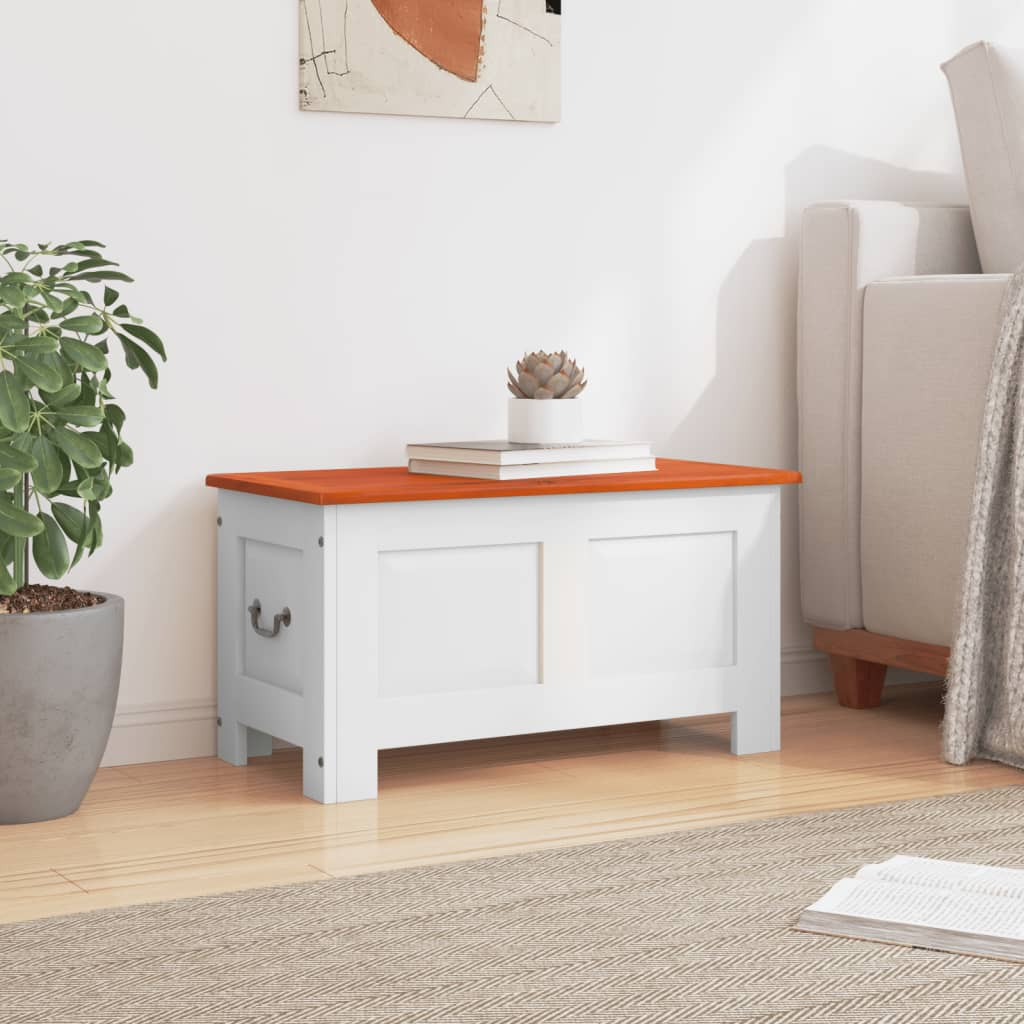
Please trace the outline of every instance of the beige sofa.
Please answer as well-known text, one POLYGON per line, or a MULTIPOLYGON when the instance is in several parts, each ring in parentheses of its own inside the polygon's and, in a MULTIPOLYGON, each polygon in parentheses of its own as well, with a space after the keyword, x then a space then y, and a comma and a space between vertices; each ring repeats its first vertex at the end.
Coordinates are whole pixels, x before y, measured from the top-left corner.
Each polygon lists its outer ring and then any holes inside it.
POLYGON ((798 371, 800 467, 805 479, 800 496, 802 602, 805 619, 814 626, 815 646, 830 653, 839 703, 858 708, 879 703, 887 665, 944 674, 954 630, 982 411, 1005 285, 1024 253, 1024 55, 979 42, 945 64, 957 116, 971 208, 887 202, 837 202, 816 205, 805 211, 802 225, 798 325, 798 371))

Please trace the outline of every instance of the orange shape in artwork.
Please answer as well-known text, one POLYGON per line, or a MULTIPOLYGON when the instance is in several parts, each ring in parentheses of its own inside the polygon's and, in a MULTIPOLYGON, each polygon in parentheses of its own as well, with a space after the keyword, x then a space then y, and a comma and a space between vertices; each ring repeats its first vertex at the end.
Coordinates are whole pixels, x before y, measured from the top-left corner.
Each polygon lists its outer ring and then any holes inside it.
POLYGON ((467 81, 476 81, 483 33, 483 0, 370 0, 392 30, 420 53, 441 68, 467 81))

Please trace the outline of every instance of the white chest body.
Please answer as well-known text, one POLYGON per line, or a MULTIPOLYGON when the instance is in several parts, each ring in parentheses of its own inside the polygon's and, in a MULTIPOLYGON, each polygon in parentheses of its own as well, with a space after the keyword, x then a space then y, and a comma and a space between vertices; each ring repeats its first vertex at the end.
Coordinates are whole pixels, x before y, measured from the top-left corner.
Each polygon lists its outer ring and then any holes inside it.
POLYGON ((732 751, 738 755, 779 748, 779 486, 757 486, 320 506, 226 490, 219 491, 218 570, 218 753, 225 761, 242 766, 249 755, 269 753, 272 736, 303 747, 303 794, 324 804, 377 796, 377 751, 386 748, 727 712, 732 714, 732 751), (275 614, 291 613, 272 638, 256 632, 250 607, 259 601, 258 626, 271 632, 275 614))

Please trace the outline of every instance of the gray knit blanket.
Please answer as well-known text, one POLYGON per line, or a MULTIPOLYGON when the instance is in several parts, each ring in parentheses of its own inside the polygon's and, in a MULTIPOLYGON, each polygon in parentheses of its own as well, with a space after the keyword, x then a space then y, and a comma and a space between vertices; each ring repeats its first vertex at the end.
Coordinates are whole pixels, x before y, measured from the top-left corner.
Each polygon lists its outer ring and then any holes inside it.
POLYGON ((954 764, 964 764, 978 756, 1024 768, 1024 266, 1011 279, 1004 298, 1002 327, 996 346, 986 398, 970 522, 958 625, 949 663, 943 728, 944 758, 954 764))

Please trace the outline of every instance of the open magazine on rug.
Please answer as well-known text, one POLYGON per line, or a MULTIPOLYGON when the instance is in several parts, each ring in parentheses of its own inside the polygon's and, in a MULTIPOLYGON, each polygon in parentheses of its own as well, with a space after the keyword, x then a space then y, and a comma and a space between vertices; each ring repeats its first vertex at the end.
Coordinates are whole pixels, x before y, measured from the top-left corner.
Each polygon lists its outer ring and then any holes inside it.
POLYGON ((798 930, 1024 962, 1024 870, 902 856, 896 856, 885 862, 862 867, 854 877, 843 879, 818 901, 802 913, 796 926, 798 930))

